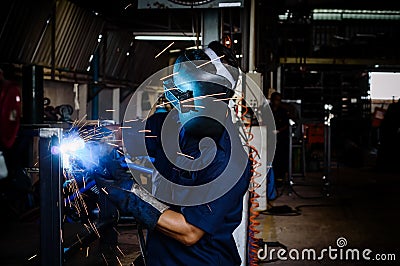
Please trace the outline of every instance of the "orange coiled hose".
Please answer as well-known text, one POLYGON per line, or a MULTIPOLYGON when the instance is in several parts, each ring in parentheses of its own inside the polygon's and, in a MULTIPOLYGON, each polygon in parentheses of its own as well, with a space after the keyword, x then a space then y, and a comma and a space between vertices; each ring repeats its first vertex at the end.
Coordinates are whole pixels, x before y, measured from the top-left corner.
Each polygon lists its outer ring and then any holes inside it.
POLYGON ((260 232, 257 228, 260 224, 260 222, 256 220, 260 213, 256 210, 259 205, 257 199, 261 196, 254 191, 261 185, 256 182, 256 178, 260 177, 261 175, 256 169, 261 166, 261 163, 256 159, 259 158, 259 153, 257 149, 252 145, 250 145, 250 142, 254 137, 250 130, 251 124, 251 120, 245 117, 248 112, 248 107, 242 104, 243 96, 238 100, 238 106, 241 106, 243 108, 242 113, 240 118, 243 122, 245 126, 245 132, 243 132, 247 135, 246 146, 250 149, 249 155, 249 159, 251 162, 252 167, 251 171, 252 175, 250 181, 250 185, 249 189, 250 197, 249 202, 250 200, 248 235, 248 265, 253 266, 258 265, 258 251, 259 249, 258 240, 255 235, 260 232))

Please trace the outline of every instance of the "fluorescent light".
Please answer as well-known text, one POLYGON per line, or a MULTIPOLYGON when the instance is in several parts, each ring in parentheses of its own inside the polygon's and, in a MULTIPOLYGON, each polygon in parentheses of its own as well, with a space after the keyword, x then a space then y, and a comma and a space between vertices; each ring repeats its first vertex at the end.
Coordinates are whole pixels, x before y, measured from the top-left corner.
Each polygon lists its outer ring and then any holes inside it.
POLYGON ((241 6, 241 2, 227 2, 223 3, 219 3, 219 7, 239 7, 241 6))
POLYGON ((336 9, 313 9, 313 20, 331 20, 354 19, 358 19, 363 20, 361 19, 378 20, 400 20, 400 11, 396 10, 358 10, 336 9))
MULTIPOLYGON (((166 41, 193 41, 197 40, 197 37, 193 36, 159 36, 151 35, 153 36, 147 35, 140 35, 133 37, 137 40, 147 40, 166 41)), ((201 39, 202 38, 198 39, 201 40, 201 39)))

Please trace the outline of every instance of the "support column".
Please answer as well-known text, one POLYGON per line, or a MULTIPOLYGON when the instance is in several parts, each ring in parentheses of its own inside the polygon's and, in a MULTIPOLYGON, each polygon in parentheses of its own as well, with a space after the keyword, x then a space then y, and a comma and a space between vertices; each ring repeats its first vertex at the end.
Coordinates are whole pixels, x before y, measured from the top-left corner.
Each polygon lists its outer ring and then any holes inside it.
POLYGON ((23 96, 23 122, 26 124, 39 124, 43 122, 44 111, 43 100, 44 89, 43 88, 43 66, 31 65, 29 66, 25 66, 22 71, 23 73, 22 98, 23 96))
POLYGON ((248 71, 251 72, 256 70, 256 50, 255 41, 256 43, 255 34, 255 0, 251 0, 250 10, 250 14, 249 18, 250 22, 249 29, 249 47, 248 51, 249 55, 249 67, 248 71))
POLYGON ((220 26, 219 13, 219 9, 208 9, 203 11, 202 22, 202 43, 203 47, 207 46, 210 42, 217 40, 218 42, 220 39, 220 26))
POLYGON ((40 195, 40 255, 41 265, 50 265, 57 266, 63 264, 62 223, 62 181, 61 160, 59 154, 52 154, 52 147, 59 145, 62 132, 62 129, 58 128, 42 128, 39 132, 40 139, 39 142, 39 155, 40 195))
POLYGON ((113 89, 113 103, 112 108, 114 111, 112 114, 112 121, 113 119, 115 123, 119 124, 120 122, 120 88, 116 88, 118 89, 113 89))

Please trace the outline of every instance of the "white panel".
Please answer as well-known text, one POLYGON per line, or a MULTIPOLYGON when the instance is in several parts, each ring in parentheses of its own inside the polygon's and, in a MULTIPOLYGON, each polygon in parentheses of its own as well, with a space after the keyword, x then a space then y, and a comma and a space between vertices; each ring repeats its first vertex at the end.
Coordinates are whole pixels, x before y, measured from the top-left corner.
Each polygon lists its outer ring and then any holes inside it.
POLYGON ((260 155, 260 158, 255 158, 260 161, 261 165, 255 170, 261 174, 261 176, 255 179, 256 182, 261 186, 256 189, 256 193, 260 196, 258 199, 259 207, 256 209, 260 211, 267 209, 267 197, 266 199, 267 191, 267 184, 266 180, 267 170, 267 164, 266 162, 267 148, 266 129, 265 125, 260 127, 254 127, 252 131, 254 135, 254 139, 251 142, 252 145, 256 147, 260 155))
POLYGON ((248 204, 249 192, 247 192, 244 197, 243 199, 243 203, 242 220, 239 226, 234 230, 233 235, 233 236, 235 240, 238 251, 242 261, 241 265, 243 266, 247 265, 247 247, 248 243, 247 239, 248 235, 248 204))
POLYGON ((118 87, 117 89, 113 89, 113 99, 112 97, 113 103, 113 109, 114 111, 112 117, 115 123, 120 123, 120 90, 118 87))

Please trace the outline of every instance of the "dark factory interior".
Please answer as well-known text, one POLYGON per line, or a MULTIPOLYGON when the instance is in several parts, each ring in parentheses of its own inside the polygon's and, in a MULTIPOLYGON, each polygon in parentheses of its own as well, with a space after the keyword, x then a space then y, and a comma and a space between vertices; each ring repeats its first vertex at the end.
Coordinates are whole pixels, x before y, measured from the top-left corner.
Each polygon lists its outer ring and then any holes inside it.
POLYGON ((128 0, 106 1, 82 0, 3 0, 0 11, 0 265, 247 265, 399 265, 400 257, 399 223, 400 177, 397 166, 400 162, 400 2, 389 0, 128 0))

